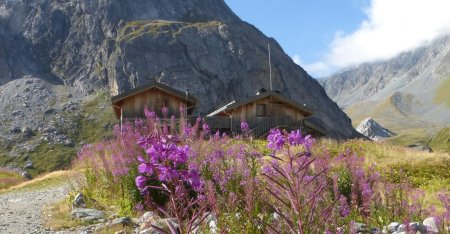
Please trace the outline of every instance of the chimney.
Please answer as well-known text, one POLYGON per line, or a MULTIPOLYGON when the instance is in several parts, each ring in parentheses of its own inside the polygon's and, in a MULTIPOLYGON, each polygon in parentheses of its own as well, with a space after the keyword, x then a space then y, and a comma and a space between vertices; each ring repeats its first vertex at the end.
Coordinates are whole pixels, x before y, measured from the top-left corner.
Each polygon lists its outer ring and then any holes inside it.
POLYGON ((266 90, 265 88, 261 88, 257 90, 256 95, 259 95, 267 91, 266 90))

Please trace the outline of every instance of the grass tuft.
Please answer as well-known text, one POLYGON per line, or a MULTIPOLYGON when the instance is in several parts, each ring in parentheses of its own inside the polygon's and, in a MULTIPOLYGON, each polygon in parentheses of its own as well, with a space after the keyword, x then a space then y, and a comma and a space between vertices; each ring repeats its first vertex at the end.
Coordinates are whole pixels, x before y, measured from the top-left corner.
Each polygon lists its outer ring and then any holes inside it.
POLYGON ((6 169, 0 168, 0 191, 3 190, 7 189, 11 187, 21 183, 25 181, 25 179, 23 179, 19 173, 6 169))

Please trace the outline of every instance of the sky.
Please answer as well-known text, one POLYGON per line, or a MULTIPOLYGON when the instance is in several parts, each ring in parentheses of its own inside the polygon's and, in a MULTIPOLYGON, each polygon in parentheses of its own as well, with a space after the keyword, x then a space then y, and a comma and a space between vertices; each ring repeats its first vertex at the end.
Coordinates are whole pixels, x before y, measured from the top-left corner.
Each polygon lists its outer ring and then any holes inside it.
POLYGON ((318 78, 327 76, 337 71, 358 65, 365 62, 370 62, 392 58, 399 53, 413 49, 426 44, 438 37, 450 33, 450 0, 275 0, 224 0, 241 19, 254 25, 269 37, 275 38, 294 62, 300 65, 312 76, 318 78))

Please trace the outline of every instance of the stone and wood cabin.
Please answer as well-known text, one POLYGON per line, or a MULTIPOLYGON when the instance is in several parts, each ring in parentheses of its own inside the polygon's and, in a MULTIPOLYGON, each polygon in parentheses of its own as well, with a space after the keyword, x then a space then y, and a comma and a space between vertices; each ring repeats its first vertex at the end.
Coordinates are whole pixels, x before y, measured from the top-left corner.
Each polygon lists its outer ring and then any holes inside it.
MULTIPOLYGON (((248 123, 251 129, 251 134, 255 137, 261 137, 266 135, 271 128, 294 129, 301 129, 303 133, 312 134, 316 136, 321 136, 326 135, 325 131, 309 122, 307 118, 313 115, 313 111, 305 106, 290 99, 284 96, 277 91, 268 91, 264 89, 259 89, 256 95, 243 100, 231 102, 217 109, 203 117, 211 129, 223 132, 236 133, 240 133, 240 124, 243 119, 248 123)), ((184 116, 187 116, 189 123, 196 118, 193 114, 197 103, 195 97, 187 92, 180 91, 158 82, 153 82, 112 97, 112 103, 115 111, 116 117, 122 121, 127 120, 131 120, 144 117, 144 108, 146 105, 148 109, 155 112, 158 116, 163 117, 162 108, 167 106, 168 110, 167 117, 175 116, 176 119, 180 118, 180 107, 184 106, 185 111, 184 116)))
POLYGON ((164 107, 168 108, 167 119, 174 115, 177 120, 180 116, 180 107, 183 107, 184 111, 183 116, 192 116, 197 100, 189 93, 180 91, 158 82, 152 82, 113 97, 111 98, 116 117, 122 120, 132 120, 138 118, 144 118, 144 108, 146 105, 148 109, 155 112, 160 118, 163 118, 162 108, 164 107))

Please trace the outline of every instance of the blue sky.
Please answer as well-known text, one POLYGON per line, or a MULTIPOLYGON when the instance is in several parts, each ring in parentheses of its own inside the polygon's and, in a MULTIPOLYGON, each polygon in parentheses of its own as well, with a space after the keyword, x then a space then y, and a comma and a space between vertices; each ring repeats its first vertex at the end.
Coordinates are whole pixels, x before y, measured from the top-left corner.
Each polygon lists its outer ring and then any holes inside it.
POLYGON ((365 62, 391 58, 401 52, 415 48, 428 42, 439 36, 450 32, 450 15, 447 10, 450 9, 450 1, 446 0, 276 0, 225 0, 232 10, 242 19, 254 25, 268 36, 275 38, 280 44, 286 53, 292 57, 294 61, 302 66, 314 77, 321 77, 326 76, 338 70, 365 62))

